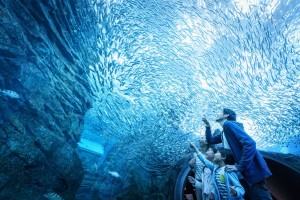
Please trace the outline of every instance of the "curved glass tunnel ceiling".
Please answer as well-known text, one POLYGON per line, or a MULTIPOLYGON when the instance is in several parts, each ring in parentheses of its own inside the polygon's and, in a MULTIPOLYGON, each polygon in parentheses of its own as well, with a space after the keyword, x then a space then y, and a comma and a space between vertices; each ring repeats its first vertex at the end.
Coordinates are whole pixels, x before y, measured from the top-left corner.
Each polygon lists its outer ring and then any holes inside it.
MULTIPOLYGON (((94 153, 95 158, 86 158, 85 151, 79 151, 86 170, 91 176, 101 172, 100 177, 85 177, 80 192, 85 193, 85 186, 95 179, 99 179, 98 188, 102 188, 105 198, 129 186, 133 181, 150 180, 155 184, 164 181, 163 176, 182 159, 190 155, 188 141, 194 141, 204 137, 204 127, 201 118, 204 113, 210 121, 213 129, 221 127, 213 120, 224 107, 233 109, 237 114, 237 120, 243 123, 246 130, 256 141, 259 150, 294 155, 300 155, 300 57, 300 2, 296 0, 285 1, 273 0, 224 0, 220 1, 202 0, 79 0, 75 1, 61 1, 21 3, 24 1, 10 3, 25 10, 24 16, 29 13, 32 18, 25 18, 30 24, 23 23, 25 31, 37 29, 40 34, 49 36, 49 40, 42 41, 43 45, 32 46, 38 39, 31 35, 16 31, 16 37, 12 41, 23 40, 27 49, 24 54, 31 62, 42 63, 52 59, 58 60, 40 69, 29 64, 27 69, 19 73, 25 76, 23 87, 27 89, 32 86, 32 96, 41 96, 34 84, 38 85, 46 83, 56 85, 63 97, 67 99, 64 107, 69 108, 68 101, 82 102, 85 100, 67 97, 70 93, 69 86, 78 91, 88 91, 92 98, 92 106, 87 113, 76 110, 70 116, 75 117, 85 114, 83 131, 76 130, 81 133, 81 140, 78 144, 79 148, 94 153), (63 76, 59 76, 61 66, 68 65, 69 60, 72 65, 63 76), (68 82, 71 73, 82 87, 77 87, 77 82, 68 82), (142 171, 155 175, 156 179, 145 173, 139 176, 133 173, 142 171), (52 76, 39 74, 50 69, 52 76), (88 84, 81 83, 87 77, 88 84), (56 46, 73 47, 63 49, 56 46), (107 195, 104 188, 110 188, 107 195), (35 23, 42 25, 35 28, 35 23), (35 9, 40 11, 35 14, 35 9)), ((0 78, 0 98, 18 101, 21 107, 27 103, 20 100, 26 95, 21 92, 2 85, 12 85, 13 75, 9 82, 0 78)), ((147 185, 137 185, 140 192, 144 192, 147 185)), ((6 118, 1 115, 0 124, 4 123, 6 118)), ((23 56, 22 50, 15 48, 16 52, 23 56)), ((8 58, 14 58, 13 54, 5 54, 8 58)), ((53 96, 45 91, 49 100, 53 96)), ((29 103, 32 97, 28 95, 29 103)))
POLYGON ((82 137, 87 139, 96 140, 104 147, 103 168, 106 172, 116 171, 122 176, 133 168, 124 169, 124 162, 135 163, 138 169, 142 169, 157 175, 164 174, 189 152, 187 141, 204 138, 204 128, 201 118, 204 113, 212 123, 213 128, 220 128, 218 124, 213 122, 216 115, 225 107, 235 109, 239 121, 243 123, 247 132, 256 140, 259 150, 289 154, 300 155, 299 92, 300 81, 299 2, 295 1, 286 2, 273 0, 267 1, 152 1, 117 1, 95 2, 93 10, 98 18, 98 36, 97 41, 98 49, 94 51, 99 60, 90 65, 89 79, 94 95, 94 104, 85 117, 85 128, 82 137), (106 155, 109 161, 105 165, 106 155))
MULTIPOLYGON (((97 138, 103 146, 113 138, 120 152, 126 152, 126 159, 150 159, 155 163, 174 164, 187 150, 187 141, 204 136, 204 128, 201 118, 204 113, 211 122, 224 106, 237 111, 238 120, 244 123, 245 129, 255 139, 260 150, 285 153, 300 154, 299 123, 299 88, 300 72, 299 51, 300 47, 299 14, 299 3, 295 1, 282 2, 274 0, 266 1, 155 1, 117 1, 93 1, 93 10, 98 18, 97 42, 98 48, 94 50, 99 60, 90 65, 89 77, 95 100, 93 106, 86 115, 83 138, 97 138)), ((213 124, 213 128, 220 128, 217 124, 213 124)))

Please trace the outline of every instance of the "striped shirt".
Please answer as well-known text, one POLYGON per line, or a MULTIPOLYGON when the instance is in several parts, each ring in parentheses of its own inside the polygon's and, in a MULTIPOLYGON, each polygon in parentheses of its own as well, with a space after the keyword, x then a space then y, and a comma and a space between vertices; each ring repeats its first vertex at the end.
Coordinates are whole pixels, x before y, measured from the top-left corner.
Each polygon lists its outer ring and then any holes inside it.
POLYGON ((215 175, 217 187, 220 195, 220 199, 223 200, 227 200, 229 196, 229 191, 227 189, 226 184, 225 171, 225 167, 220 167, 222 168, 218 168, 215 173, 216 177, 215 175))

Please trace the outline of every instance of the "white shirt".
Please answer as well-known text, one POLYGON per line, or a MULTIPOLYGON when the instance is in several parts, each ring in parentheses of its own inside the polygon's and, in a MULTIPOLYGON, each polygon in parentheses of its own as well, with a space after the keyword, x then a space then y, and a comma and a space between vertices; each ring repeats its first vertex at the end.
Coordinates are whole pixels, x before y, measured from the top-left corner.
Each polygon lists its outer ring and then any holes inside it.
POLYGON ((196 167, 195 172, 195 177, 197 180, 201 180, 202 173, 203 169, 204 166, 205 168, 205 166, 200 160, 197 156, 196 152, 194 155, 194 156, 196 160, 195 169, 196 167))
POLYGON ((212 180, 212 174, 211 170, 207 167, 205 167, 203 171, 202 177, 203 187, 203 193, 209 195, 207 194, 214 193, 214 186, 212 180))
POLYGON ((222 135, 222 140, 223 148, 226 149, 230 149, 228 142, 225 135, 223 134, 225 134, 223 130, 222 135))

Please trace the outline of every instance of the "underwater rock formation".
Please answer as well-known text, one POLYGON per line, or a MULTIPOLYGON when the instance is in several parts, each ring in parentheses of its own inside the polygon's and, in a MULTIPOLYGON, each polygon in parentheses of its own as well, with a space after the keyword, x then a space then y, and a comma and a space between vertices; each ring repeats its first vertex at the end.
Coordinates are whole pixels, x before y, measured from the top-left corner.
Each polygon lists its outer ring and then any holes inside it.
POLYGON ((78 15, 84 15, 88 10, 82 9, 78 11, 77 4, 61 1, 0 1, 1 13, 0 76, 0 199, 45 199, 45 194, 54 193, 65 199, 73 199, 83 177, 83 167, 78 155, 77 145, 82 131, 84 113, 90 108, 92 104, 87 76, 88 63, 92 58, 86 46, 93 47, 85 38, 85 32, 77 33, 81 28, 84 19, 78 15), (82 43, 79 48, 78 43, 82 43))

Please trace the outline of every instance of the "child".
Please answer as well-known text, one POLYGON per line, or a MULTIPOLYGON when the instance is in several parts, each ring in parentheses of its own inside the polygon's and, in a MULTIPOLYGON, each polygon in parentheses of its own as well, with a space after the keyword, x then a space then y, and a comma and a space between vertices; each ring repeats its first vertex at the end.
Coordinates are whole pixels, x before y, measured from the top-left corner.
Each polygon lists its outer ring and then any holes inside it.
MULTIPOLYGON (((202 163, 198 157, 197 156, 196 162, 200 162, 201 163, 200 167, 202 168, 198 169, 201 173, 201 181, 198 180, 190 176, 188 178, 189 182, 192 183, 196 190, 197 192, 197 189, 202 190, 202 195, 201 193, 202 199, 203 200, 209 200, 213 199, 214 195, 214 185, 212 181, 212 171, 202 163)), ((214 158, 215 151, 213 148, 209 148, 205 153, 206 155, 206 159, 212 162, 214 158)))
POLYGON ((214 199, 217 200, 232 200, 237 199, 241 200, 244 195, 245 191, 243 187, 241 185, 239 181, 238 176, 236 172, 226 172, 225 169, 225 164, 223 159, 224 159, 219 152, 216 153, 213 160, 213 163, 207 160, 204 156, 193 143, 190 143, 190 145, 196 152, 198 157, 212 172, 212 178, 215 188, 215 195, 214 199))

